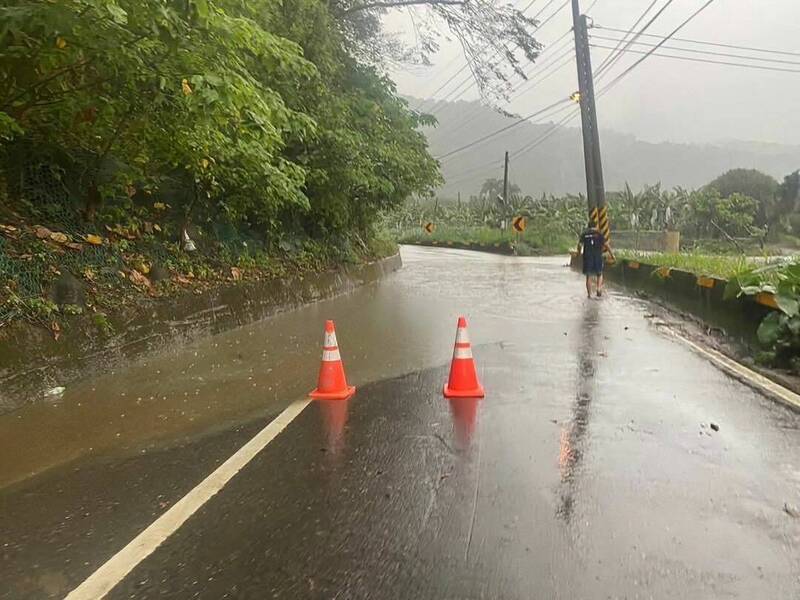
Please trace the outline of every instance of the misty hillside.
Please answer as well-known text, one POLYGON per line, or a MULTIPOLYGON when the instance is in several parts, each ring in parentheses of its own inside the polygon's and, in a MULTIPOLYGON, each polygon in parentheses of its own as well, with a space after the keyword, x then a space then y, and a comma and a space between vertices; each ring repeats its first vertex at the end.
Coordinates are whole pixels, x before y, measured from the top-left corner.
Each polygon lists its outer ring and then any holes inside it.
MULTIPOLYGON (((705 184, 726 170, 737 167, 756 168, 772 175, 779 179, 800 167, 800 146, 788 146, 755 142, 730 141, 707 145, 647 142, 609 130, 601 130, 601 141, 606 188, 610 190, 621 189, 627 181, 633 188, 660 182, 666 187, 681 186, 691 188, 705 184)), ((535 195, 543 192, 555 194, 585 192, 580 120, 576 118, 557 130, 540 144, 528 151, 515 156, 516 152, 549 131, 551 123, 559 121, 568 113, 564 112, 540 124, 524 123, 471 148, 442 160, 442 169, 447 182, 440 191, 441 196, 453 197, 460 191, 464 198, 477 193, 484 180, 491 177, 502 178, 502 157, 506 150, 511 152, 510 179, 527 194, 535 195)), ((474 102, 460 102, 439 104, 435 111, 439 123, 437 127, 425 129, 434 157, 439 157, 516 121, 474 102)), ((430 100, 421 107, 422 111, 429 110, 434 104, 430 100)), ((421 100, 410 99, 412 108, 418 106, 421 100)), ((728 132, 720 132, 721 139, 728 132)))

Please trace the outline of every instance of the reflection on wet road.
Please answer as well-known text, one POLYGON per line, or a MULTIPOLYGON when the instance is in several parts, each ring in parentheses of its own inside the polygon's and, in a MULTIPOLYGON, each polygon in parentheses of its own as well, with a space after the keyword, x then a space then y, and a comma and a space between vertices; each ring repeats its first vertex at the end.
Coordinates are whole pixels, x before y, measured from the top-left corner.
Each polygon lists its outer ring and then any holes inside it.
POLYGON ((197 419, 149 436, 135 427, 125 430, 127 454, 110 445, 103 460, 82 459, 0 492, 0 599, 58 598, 74 588, 263 427, 267 419, 314 386, 322 320, 334 317, 349 379, 360 387, 350 401, 314 402, 204 506, 112 590, 110 598, 598 598, 800 598, 800 522, 782 509, 800 503, 800 417, 730 378, 648 324, 645 306, 620 295, 586 301, 580 278, 563 267, 561 259, 518 259, 464 252, 405 249, 405 269, 385 282, 353 294, 225 334, 157 363, 164 378, 149 382, 144 365, 84 385, 130 411, 135 406, 118 393, 147 397, 159 386, 166 404, 140 408, 134 418, 141 425, 177 406, 197 419), (486 399, 445 400, 440 392, 446 378, 456 316, 465 312, 486 399), (199 423, 219 423, 214 433, 196 438, 199 423))
POLYGON ((596 339, 597 333, 599 304, 595 302, 586 302, 582 313, 581 328, 578 335, 577 370, 575 377, 576 394, 570 420, 562 428, 560 440, 559 465, 563 487, 561 501, 557 514, 567 522, 571 521, 575 490, 575 476, 580 464, 589 422, 591 404, 594 393, 595 379, 596 339))

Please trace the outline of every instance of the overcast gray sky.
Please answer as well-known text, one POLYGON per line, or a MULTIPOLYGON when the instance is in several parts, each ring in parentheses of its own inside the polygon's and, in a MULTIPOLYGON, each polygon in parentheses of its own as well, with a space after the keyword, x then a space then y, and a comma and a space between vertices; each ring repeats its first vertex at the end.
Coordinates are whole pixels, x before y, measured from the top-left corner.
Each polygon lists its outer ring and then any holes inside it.
MULTIPOLYGON (((600 126, 631 134, 648 141, 711 142, 730 139, 800 144, 800 72, 775 72, 681 61, 651 56, 600 101, 598 107, 600 126)), ((679 37, 800 53, 800 0, 717 0, 679 33, 679 37)), ((401 93, 421 97, 429 96, 454 72, 465 63, 458 42, 444 43, 430 68, 398 69, 391 73, 401 93)), ((577 86, 574 64, 569 64, 510 104, 511 112, 528 114, 570 94, 577 86)), ((598 0, 590 14, 597 25, 628 30, 651 0, 598 0)), ((647 33, 667 34, 703 4, 705 0, 674 0, 672 4, 649 29, 647 33)), ((546 48, 539 62, 541 66, 560 54, 561 45, 553 46, 553 54, 547 52, 547 45, 556 40, 571 27, 571 14, 567 7, 538 31, 537 38, 546 48)), ((413 41, 413 27, 407 10, 398 10, 386 15, 386 28, 413 41)), ((639 57, 630 53, 620 62, 608 79, 639 57)), ((762 57, 800 63, 800 57, 757 54, 762 57)), ((592 49, 595 68, 607 54, 608 50, 592 49)), ((756 54, 739 50, 692 46, 701 49, 738 54, 756 54)), ((547 4, 547 0, 536 0, 526 14, 532 15, 547 4)), ((749 63, 799 70, 800 64, 749 63)), ((477 93, 474 87, 461 99, 476 99, 477 93)), ((563 2, 557 1, 539 19, 546 17, 563 2)), ((527 0, 508 0, 519 7, 525 7, 527 0)), ((619 34, 594 30, 595 35, 615 36, 619 34)), ((704 57, 723 61, 744 62, 739 59, 704 57)), ((445 96, 460 78, 437 95, 445 96)), ((613 42, 596 40, 592 43, 615 46, 613 42)), ((592 0, 582 0, 582 9, 590 6, 592 0)), ((653 38, 639 38, 652 44, 653 38)))

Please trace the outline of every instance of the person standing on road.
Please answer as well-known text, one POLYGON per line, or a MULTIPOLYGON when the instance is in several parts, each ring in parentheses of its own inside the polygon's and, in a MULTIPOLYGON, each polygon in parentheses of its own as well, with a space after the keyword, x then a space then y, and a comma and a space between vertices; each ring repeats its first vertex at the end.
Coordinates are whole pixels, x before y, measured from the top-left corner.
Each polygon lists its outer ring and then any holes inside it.
POLYGON ((603 253, 607 250, 613 259, 613 254, 603 235, 593 222, 590 222, 585 231, 581 233, 578 244, 577 252, 583 254, 583 272, 586 277, 586 288, 588 297, 592 298, 592 278, 595 278, 596 284, 596 293, 597 297, 601 297, 603 292, 603 276, 604 260, 603 253))

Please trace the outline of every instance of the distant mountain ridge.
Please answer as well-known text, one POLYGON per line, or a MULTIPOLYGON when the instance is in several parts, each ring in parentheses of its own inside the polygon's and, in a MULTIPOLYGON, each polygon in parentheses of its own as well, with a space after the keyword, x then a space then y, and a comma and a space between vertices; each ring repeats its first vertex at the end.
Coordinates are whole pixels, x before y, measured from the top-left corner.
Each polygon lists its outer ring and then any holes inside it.
MULTIPOLYGON (((740 167, 758 169, 781 180, 784 176, 800 167, 800 146, 734 140, 707 144, 674 143, 668 142, 655 143, 639 140, 635 136, 601 129, 601 143, 605 183, 608 190, 622 189, 627 181, 633 188, 660 182, 666 187, 682 186, 692 188, 704 185, 726 170, 740 167)), ((492 167, 485 166, 494 160, 501 162, 505 151, 511 151, 510 180, 519 185, 525 194, 538 195, 544 193, 560 194, 585 192, 582 143, 580 133, 580 120, 576 118, 556 131, 539 145, 520 156, 514 156, 515 152, 549 131, 551 122, 521 124, 480 144, 442 160, 442 170, 447 183, 438 191, 442 196, 455 197, 459 191, 464 198, 477 193, 484 181, 490 177, 502 178, 502 163, 492 167)), ((409 98, 412 107, 419 107, 423 112, 434 107, 439 126, 424 129, 433 155, 438 157, 513 123, 515 119, 504 116, 476 102, 463 101, 438 103, 409 98)), ((562 113, 552 118, 557 122, 567 113, 562 113)))

